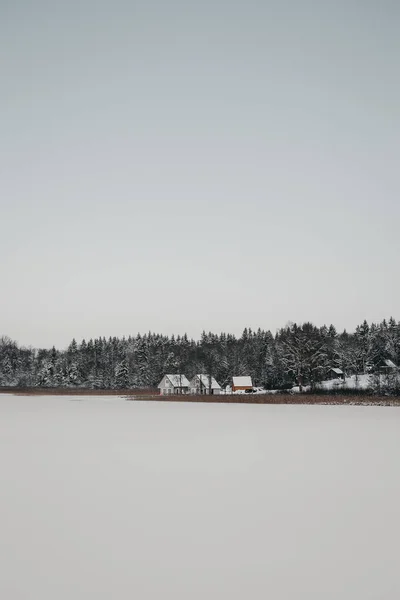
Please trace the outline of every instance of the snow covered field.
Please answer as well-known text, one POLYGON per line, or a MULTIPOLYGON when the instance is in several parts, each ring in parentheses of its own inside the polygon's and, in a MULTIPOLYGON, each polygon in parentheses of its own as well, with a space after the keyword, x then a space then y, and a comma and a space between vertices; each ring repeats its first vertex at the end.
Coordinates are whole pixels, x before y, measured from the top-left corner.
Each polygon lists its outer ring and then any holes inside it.
MULTIPOLYGON (((371 376, 367 374, 361 374, 357 376, 353 375, 346 378, 344 382, 340 379, 335 379, 323 381, 317 385, 322 389, 329 390, 337 390, 341 389, 348 390, 352 390, 356 389, 363 390, 367 390, 372 388, 371 376)), ((299 392, 300 388, 298 386, 294 386, 291 390, 293 392, 299 392)), ((310 386, 303 386, 303 391, 307 392, 311 389, 310 386)), ((381 375, 381 385, 384 386, 385 382, 385 377, 381 375)))
POLYGON ((400 598, 400 575, 398 565, 400 546, 400 410, 395 408, 340 406, 302 406, 136 403, 113 397, 29 397, 0 395, 0 598, 7 600, 160 600, 266 600, 394 600, 400 598))

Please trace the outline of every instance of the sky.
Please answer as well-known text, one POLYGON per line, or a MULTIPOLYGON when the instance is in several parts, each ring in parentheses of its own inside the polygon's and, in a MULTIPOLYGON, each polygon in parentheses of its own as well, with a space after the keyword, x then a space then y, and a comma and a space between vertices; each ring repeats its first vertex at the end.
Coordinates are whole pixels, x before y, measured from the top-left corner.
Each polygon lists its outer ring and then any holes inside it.
POLYGON ((370 1, 250 0, 161 1, 87 0, 21 2, 0 1, 0 332, 25 345, 65 347, 73 337, 77 339, 151 331, 198 338, 203 330, 240 332, 246 327, 275 330, 290 321, 334 324, 352 331, 361 320, 378 321, 391 315, 400 320, 399 231, 400 84, 398 74, 400 54, 400 4, 395 0, 370 1))

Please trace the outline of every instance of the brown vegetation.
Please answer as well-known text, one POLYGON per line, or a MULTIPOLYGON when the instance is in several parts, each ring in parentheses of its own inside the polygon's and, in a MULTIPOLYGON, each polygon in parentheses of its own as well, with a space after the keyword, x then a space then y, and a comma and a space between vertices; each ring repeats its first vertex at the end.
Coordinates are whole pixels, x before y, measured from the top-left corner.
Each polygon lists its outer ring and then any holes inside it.
POLYGON ((274 404, 279 405, 283 404, 310 405, 347 405, 345 404, 360 405, 395 406, 400 406, 400 398, 383 396, 363 395, 338 395, 296 394, 276 394, 254 395, 250 394, 230 395, 168 395, 150 394, 144 395, 131 393, 127 395, 127 400, 136 401, 188 402, 221 403, 250 404, 274 404))
POLYGON ((351 394, 347 395, 329 394, 296 394, 284 393, 256 395, 251 394, 215 395, 160 395, 157 390, 149 388, 123 389, 102 389, 76 388, 30 388, 0 387, 0 393, 10 393, 16 395, 26 395, 37 396, 46 395, 69 396, 96 396, 100 395, 109 396, 123 396, 129 401, 187 402, 220 403, 249 404, 264 404, 279 405, 283 404, 308 405, 365 405, 388 406, 400 406, 400 397, 369 395, 363 394, 359 395, 351 394))

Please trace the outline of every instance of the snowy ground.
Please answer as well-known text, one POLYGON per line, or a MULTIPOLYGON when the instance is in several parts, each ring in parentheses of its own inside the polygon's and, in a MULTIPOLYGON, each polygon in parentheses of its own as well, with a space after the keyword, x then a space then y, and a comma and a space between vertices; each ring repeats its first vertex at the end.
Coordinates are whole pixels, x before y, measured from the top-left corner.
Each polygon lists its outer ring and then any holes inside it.
POLYGON ((298 406, 150 403, 134 403, 111 397, 29 397, 0 395, 0 598, 7 600, 133 600, 242 600, 248 598, 252 600, 397 600, 400 596, 400 576, 398 566, 400 531, 399 507, 400 503, 400 410, 395 408, 339 406, 298 406))
MULTIPOLYGON (((349 389, 353 389, 366 390, 371 388, 371 379, 370 375, 366 374, 361 374, 357 376, 354 375, 349 377, 346 377, 345 382, 340 379, 335 379, 324 381, 317 385, 322 389, 328 390, 349 389)), ((290 390, 293 392, 299 392, 300 390, 299 386, 295 386, 290 390)), ((310 386, 303 386, 303 391, 305 392, 311 390, 310 386)), ((382 375, 381 378, 382 384, 384 384, 384 378, 382 375)))
MULTIPOLYGON (((371 388, 371 379, 370 375, 366 374, 361 374, 357 376, 346 377, 344 382, 338 379, 325 381, 321 383, 321 387, 329 390, 340 389, 342 388, 347 389, 358 389, 363 390, 371 388)), ((385 377, 381 376, 382 384, 385 377)))

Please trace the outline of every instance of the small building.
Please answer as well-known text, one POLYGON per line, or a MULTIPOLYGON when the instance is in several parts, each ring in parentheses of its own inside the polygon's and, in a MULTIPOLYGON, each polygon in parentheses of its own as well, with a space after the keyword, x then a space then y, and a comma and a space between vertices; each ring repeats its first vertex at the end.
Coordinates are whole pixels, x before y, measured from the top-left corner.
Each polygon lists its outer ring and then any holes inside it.
POLYGON ((337 368, 330 368, 327 373, 327 379, 331 380, 335 379, 339 379, 343 380, 345 379, 345 375, 343 371, 341 369, 337 368))
POLYGON ((211 376, 211 383, 210 380, 210 376, 205 374, 196 374, 190 382, 190 394, 209 394, 211 386, 211 394, 216 395, 221 393, 222 388, 215 379, 215 378, 211 376))
POLYGON ((252 390, 253 388, 252 380, 250 376, 241 376, 239 377, 233 377, 232 380, 232 392, 241 391, 252 390))
POLYGON ((188 380, 185 375, 181 374, 166 374, 158 386, 158 388, 160 391, 160 395, 187 394, 189 393, 190 384, 188 380))
POLYGON ((380 373, 385 374, 391 374, 395 373, 400 370, 399 369, 398 367, 392 360, 388 359, 384 359, 378 363, 378 369, 380 373))

